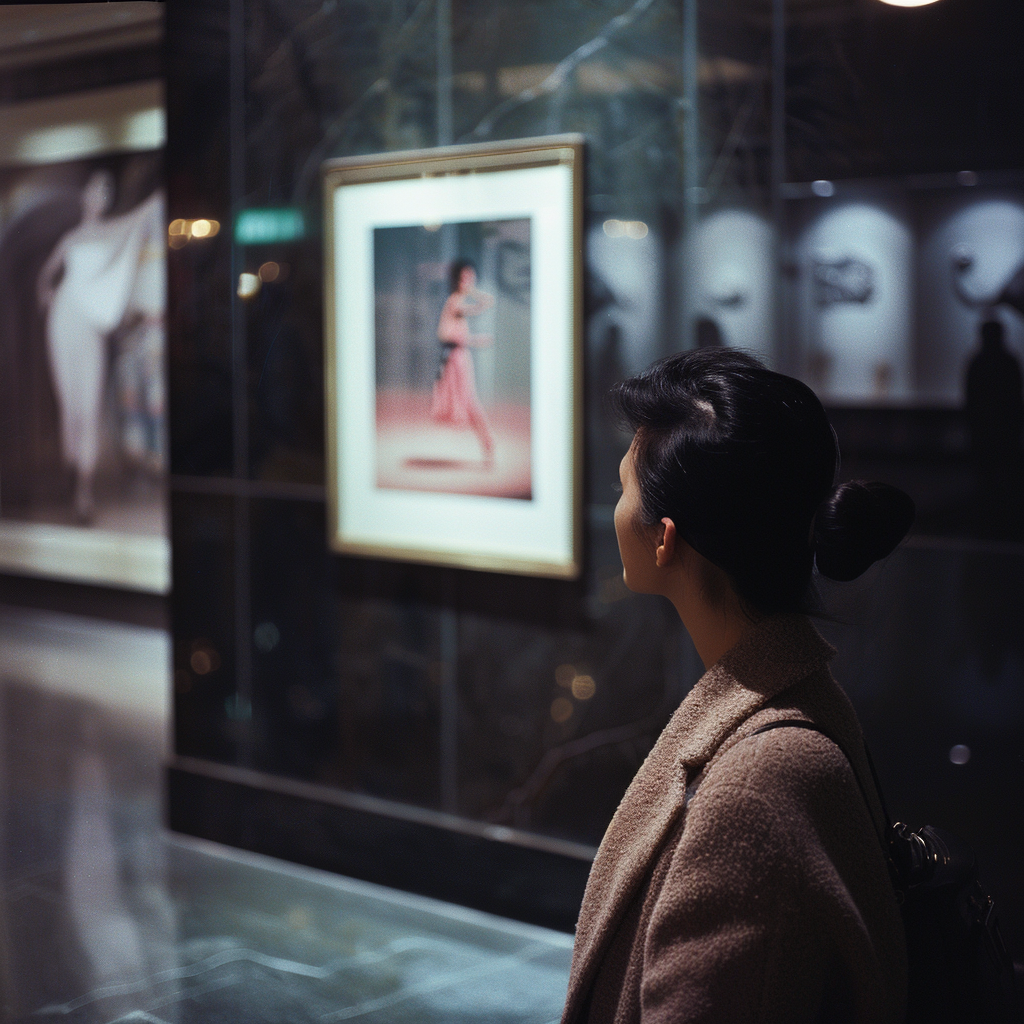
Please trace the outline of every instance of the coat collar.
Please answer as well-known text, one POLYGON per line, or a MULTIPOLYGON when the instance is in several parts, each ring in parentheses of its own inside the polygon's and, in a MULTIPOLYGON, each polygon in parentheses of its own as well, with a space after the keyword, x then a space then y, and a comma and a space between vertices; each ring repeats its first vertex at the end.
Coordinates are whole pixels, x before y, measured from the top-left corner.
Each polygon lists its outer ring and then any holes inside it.
POLYGON ((673 716, 662 738, 671 737, 678 761, 689 771, 706 764, 725 739, 745 720, 780 693, 827 663, 836 652, 821 636, 804 615, 774 615, 761 621, 700 678, 673 716))
POLYGON ((824 665, 836 653, 803 615, 779 615, 763 620, 701 677, 674 714, 629 787, 602 840, 589 877, 577 929, 564 1023, 575 1019, 583 1009, 593 974, 620 918, 654 862, 664 838, 684 806, 686 787, 734 728, 778 694, 824 665))

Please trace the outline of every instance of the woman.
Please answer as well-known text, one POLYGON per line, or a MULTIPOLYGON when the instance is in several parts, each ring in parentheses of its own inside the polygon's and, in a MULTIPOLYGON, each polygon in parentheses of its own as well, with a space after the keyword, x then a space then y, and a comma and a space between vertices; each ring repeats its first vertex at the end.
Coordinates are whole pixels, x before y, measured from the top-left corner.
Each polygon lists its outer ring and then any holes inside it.
POLYGON ((494 306, 494 296, 476 289, 476 269, 470 260, 460 259, 453 264, 450 273, 450 291, 441 313, 438 328, 438 337, 441 344, 441 363, 433 391, 431 417, 436 422, 459 427, 470 426, 476 434, 483 450, 485 461, 489 463, 493 457, 494 442, 487 420, 476 394, 472 359, 468 347, 487 347, 494 341, 489 335, 470 333, 468 318, 477 316, 494 306))
POLYGON ((913 503, 901 492, 881 484, 851 483, 832 488, 839 463, 836 441, 822 406, 809 388, 732 349, 701 349, 669 358, 613 389, 616 403, 636 434, 620 468, 623 490, 614 517, 626 585, 634 591, 664 595, 674 604, 707 669, 676 712, 630 786, 605 834, 592 868, 578 923, 564 1022, 628 1022, 897 1021, 903 1016, 906 980, 905 939, 880 840, 885 830, 855 712, 826 666, 834 652, 803 615, 814 568, 832 579, 851 580, 895 547, 913 521, 913 503), (803 719, 828 734, 791 726, 754 734, 769 722, 803 719))
POLYGON ((161 248, 149 254, 158 258, 145 260, 144 253, 163 243, 163 194, 156 192, 129 213, 107 218, 113 199, 113 179, 109 171, 95 171, 82 191, 82 221, 62 238, 41 268, 37 283, 37 300, 45 313, 48 354, 59 408, 63 456, 75 472, 74 509, 80 522, 89 523, 94 511, 93 486, 100 448, 100 432, 109 338, 131 312, 137 314, 140 326, 155 333, 158 346, 162 343, 164 297, 161 248), (146 261, 150 270, 140 269, 146 261))

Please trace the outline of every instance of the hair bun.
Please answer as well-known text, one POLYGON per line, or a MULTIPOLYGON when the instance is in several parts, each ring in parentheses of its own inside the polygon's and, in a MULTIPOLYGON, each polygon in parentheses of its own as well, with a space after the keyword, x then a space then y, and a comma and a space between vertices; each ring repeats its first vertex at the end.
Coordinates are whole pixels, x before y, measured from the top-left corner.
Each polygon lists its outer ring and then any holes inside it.
POLYGON ((840 485, 818 508, 814 522, 813 545, 818 571, 827 578, 838 581, 849 581, 858 577, 876 561, 890 554, 909 531, 915 516, 915 503, 906 493, 890 485, 878 482, 852 481, 840 485))

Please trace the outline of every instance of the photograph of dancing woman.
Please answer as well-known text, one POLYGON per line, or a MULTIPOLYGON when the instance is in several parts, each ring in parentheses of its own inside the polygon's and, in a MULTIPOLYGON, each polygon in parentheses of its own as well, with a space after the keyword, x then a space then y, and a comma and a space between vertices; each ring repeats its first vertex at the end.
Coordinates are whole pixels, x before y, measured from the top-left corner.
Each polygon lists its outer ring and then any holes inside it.
POLYGON ((473 363, 469 348, 484 348, 494 344, 491 335, 471 333, 468 320, 477 317, 494 306, 494 296, 476 288, 477 277, 476 268, 470 260, 460 258, 453 263, 450 273, 449 294, 442 309, 438 327, 438 337, 441 349, 438 377, 433 389, 431 416, 434 421, 456 427, 470 426, 480 440, 485 461, 490 465, 493 461, 494 441, 476 392, 473 363))
POLYGON ((455 493, 530 500, 532 496, 530 429, 531 413, 530 372, 531 316, 529 219, 376 228, 374 232, 376 379, 376 482, 378 488, 455 493))

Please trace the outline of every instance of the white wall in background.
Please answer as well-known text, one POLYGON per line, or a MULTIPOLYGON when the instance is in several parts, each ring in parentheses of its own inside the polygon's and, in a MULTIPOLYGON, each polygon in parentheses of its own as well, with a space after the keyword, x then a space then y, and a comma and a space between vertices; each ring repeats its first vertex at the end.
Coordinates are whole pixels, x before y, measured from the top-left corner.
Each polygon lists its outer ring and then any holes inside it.
MULTIPOLYGON (((962 400, 963 379, 968 360, 978 345, 978 327, 984 311, 971 308, 957 298, 952 282, 952 252, 958 247, 965 247, 975 258, 972 266, 962 279, 965 286, 978 295, 991 294, 1002 288, 1024 260, 1024 199, 966 189, 940 197, 926 206, 919 264, 919 389, 925 398, 958 403, 962 400)), ((1020 358, 1024 358, 1024 317, 1004 306, 997 314, 1005 326, 1007 346, 1020 358)))
POLYGON ((7 105, 0 109, 0 162, 5 166, 61 162, 109 153, 146 151, 161 148, 166 140, 163 83, 158 81, 144 82, 7 105))
POLYGON ((616 301, 602 311, 602 323, 616 323, 621 333, 620 351, 623 372, 628 375, 639 372, 661 355, 661 311, 663 267, 660 238, 650 230, 641 237, 631 237, 625 234, 614 236, 605 232, 602 222, 598 222, 586 235, 588 266, 611 292, 616 301))
POLYGON ((718 323, 725 345, 747 349, 771 364, 774 360, 773 314, 774 232, 767 219, 751 211, 739 209, 723 209, 709 215, 698 224, 686 252, 689 299, 687 305, 696 317, 707 317, 718 323))
POLYGON ((798 291, 798 318, 806 377, 824 399, 855 402, 906 399, 912 393, 913 283, 913 239, 907 221, 879 203, 859 200, 831 203, 810 222, 796 243, 795 256, 799 268, 798 291), (866 301, 841 301, 822 306, 815 300, 814 263, 838 263, 849 258, 870 267, 871 295, 866 301))

